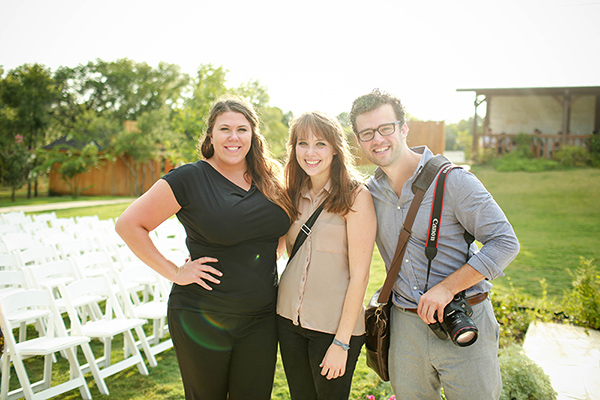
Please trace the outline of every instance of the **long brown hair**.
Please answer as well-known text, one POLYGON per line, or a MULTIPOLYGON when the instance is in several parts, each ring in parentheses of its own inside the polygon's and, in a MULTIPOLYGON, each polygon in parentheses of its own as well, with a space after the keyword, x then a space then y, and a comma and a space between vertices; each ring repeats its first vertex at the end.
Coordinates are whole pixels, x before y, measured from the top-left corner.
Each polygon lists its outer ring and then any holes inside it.
POLYGON ((293 205, 293 221, 299 217, 298 205, 302 190, 308 183, 310 178, 298 164, 296 156, 296 144, 298 140, 305 139, 311 131, 317 138, 325 140, 332 145, 334 154, 331 166, 331 192, 323 208, 329 212, 345 215, 350 211, 359 187, 365 181, 355 166, 354 158, 351 152, 344 132, 339 122, 326 114, 318 111, 304 113, 292 121, 290 128, 290 133, 287 145, 288 149, 288 157, 285 169, 285 175, 288 195, 293 205))
POLYGON ((212 107, 208 118, 205 136, 200 145, 200 154, 207 159, 214 155, 214 148, 211 142, 211 137, 217 116, 229 111, 240 113, 250 122, 252 132, 251 145, 246 158, 247 169, 245 173, 246 178, 254 183, 257 188, 268 200, 281 207, 291 219, 293 212, 293 207, 284 189, 282 167, 271 155, 266 141, 259 131, 259 117, 251 104, 241 98, 229 96, 216 101, 212 107))

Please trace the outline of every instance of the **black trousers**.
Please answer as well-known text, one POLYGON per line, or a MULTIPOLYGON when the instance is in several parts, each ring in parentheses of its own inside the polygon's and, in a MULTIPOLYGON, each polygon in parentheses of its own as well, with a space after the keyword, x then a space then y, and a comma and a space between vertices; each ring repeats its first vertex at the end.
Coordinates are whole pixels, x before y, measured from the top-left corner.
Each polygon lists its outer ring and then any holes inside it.
POLYGON ((332 342, 335 335, 306 329, 294 325, 291 320, 278 316, 277 321, 281 354, 285 372, 292 400, 345 400, 349 398, 354 370, 363 345, 365 341, 365 335, 351 337, 345 374, 335 379, 329 380, 322 376, 320 364, 332 342))
POLYGON ((275 313, 260 317, 250 316, 227 315, 176 309, 168 309, 168 323, 184 386, 186 400, 267 400, 271 398, 277 354, 277 330, 275 313))

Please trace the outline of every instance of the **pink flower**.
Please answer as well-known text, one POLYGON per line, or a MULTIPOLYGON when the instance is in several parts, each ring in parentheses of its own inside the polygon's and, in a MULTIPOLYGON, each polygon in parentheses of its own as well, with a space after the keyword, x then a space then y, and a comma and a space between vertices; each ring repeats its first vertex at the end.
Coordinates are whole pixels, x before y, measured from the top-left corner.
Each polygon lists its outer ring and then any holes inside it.
POLYGON ((375 396, 373 395, 368 395, 367 398, 367 400, 376 400, 375 396))
POLYGON ((23 137, 22 135, 18 134, 15 137, 16 144, 17 143, 22 143, 24 138, 23 137))
POLYGON ((396 400, 396 396, 394 395, 393 395, 388 399, 391 400, 396 400))

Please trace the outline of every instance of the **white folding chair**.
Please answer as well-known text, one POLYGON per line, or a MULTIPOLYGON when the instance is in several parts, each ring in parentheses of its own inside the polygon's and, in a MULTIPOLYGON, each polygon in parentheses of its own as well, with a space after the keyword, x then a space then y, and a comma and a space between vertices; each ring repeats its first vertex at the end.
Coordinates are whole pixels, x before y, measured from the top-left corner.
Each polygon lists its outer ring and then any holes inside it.
MULTIPOLYGON (((150 366, 154 367, 156 363, 154 356, 172 347, 173 345, 172 340, 165 337, 168 331, 167 320, 167 311, 169 292, 169 288, 166 283, 167 281, 149 267, 145 266, 137 266, 121 271, 113 270, 114 278, 118 285, 120 294, 122 301, 125 315, 131 318, 137 318, 152 321, 152 335, 147 337, 150 347, 152 358, 148 358, 150 366), (136 282, 145 287, 151 286, 152 299, 144 302, 140 301, 140 296, 144 297, 146 293, 141 294, 128 288, 127 283, 136 282)), ((141 343, 136 343, 140 347, 141 343)))
POLYGON ((22 231, 19 225, 5 224, 0 224, 0 236, 2 236, 18 232, 22 232, 22 231))
MULTIPOLYGON (((6 270, 0 271, 0 298, 17 292, 21 292, 32 288, 31 287, 27 278, 25 271, 21 269, 14 270, 6 270)), ((30 310, 17 315, 10 316, 13 323, 19 322, 19 342, 26 341, 27 325, 30 323, 34 323, 38 332, 43 332, 45 328, 42 321, 38 320, 45 315, 45 312, 39 312, 30 310)))
POLYGON ((69 217, 67 218, 57 218, 49 221, 51 227, 53 227, 61 229, 64 231, 66 231, 76 223, 74 218, 73 217, 69 217))
POLYGON ((111 256, 107 251, 97 250, 92 250, 80 255, 69 257, 71 258, 81 277, 90 277, 102 275, 106 275, 110 270, 114 261, 111 256))
POLYGON ((30 247, 34 247, 40 244, 38 240, 34 238, 32 234, 24 232, 17 232, 15 233, 6 234, 2 236, 2 240, 6 247, 8 252, 21 251, 26 249, 30 247))
POLYGON ((44 263, 58 261, 59 257, 57 252, 54 247, 47 245, 37 245, 25 249, 16 253, 22 268, 23 267, 34 265, 39 265, 44 263))
POLYGON ((61 258, 65 259, 71 257, 75 257, 83 254, 94 249, 91 244, 88 240, 82 239, 77 239, 73 236, 68 240, 63 242, 57 243, 57 247, 61 258))
POLYGON ((45 212, 38 214, 33 214, 32 217, 34 222, 49 222, 57 219, 57 217, 56 212, 52 211, 50 212, 45 212))
MULTIPOLYGON (((81 345, 87 358, 91 352, 85 349, 90 339, 84 336, 67 336, 61 317, 57 312, 50 295, 47 291, 29 290, 16 293, 0 298, 0 326, 5 337, 5 353, 2 359, 1 398, 10 400, 22 397, 29 399, 47 399, 78 388, 83 399, 92 399, 83 373, 76 356, 76 348, 81 345), (28 311, 44 312, 43 316, 47 330, 38 337, 22 342, 17 343, 12 332, 19 320, 10 316, 28 314, 28 311), (68 381, 52 386, 52 376, 53 356, 57 351, 65 354, 69 363, 70 372, 68 381), (23 359, 35 356, 44 356, 43 379, 32 384, 23 359), (21 387, 9 392, 9 385, 10 367, 11 361, 14 368, 21 387)), ((100 378, 97 369, 92 373, 100 378)))
POLYGON ((6 225, 7 224, 12 224, 16 225, 29 222, 33 222, 33 220, 30 215, 25 215, 23 211, 18 211, 16 212, 2 213, 0 216, 6 225))
POLYGON ((0 253, 0 271, 5 270, 15 270, 21 268, 21 264, 18 257, 15 253, 0 253))
MULTIPOLYGON (((104 352, 102 357, 95 357, 95 362, 100 369, 100 377, 105 378, 136 364, 139 372, 144 375, 149 374, 132 332, 135 331, 147 356, 151 354, 143 328, 145 321, 141 319, 126 318, 106 276, 90 278, 84 278, 65 286, 60 287, 61 295, 65 301, 71 322, 71 330, 73 334, 86 336, 102 340, 104 344, 104 352), (103 305, 104 313, 101 319, 84 321, 80 317, 74 305, 81 297, 90 295, 106 296, 106 301, 103 305), (112 339, 119 334, 124 334, 124 355, 121 360, 113 363, 111 358, 112 346, 112 339)), ((87 371, 86 366, 83 371, 87 371)))
MULTIPOLYGON (((46 263, 39 265, 33 265, 25 269, 31 287, 40 290, 49 290, 53 295, 57 308, 61 313, 66 311, 66 305, 60 295, 59 289, 60 285, 67 285, 80 278, 79 274, 71 260, 60 260, 52 262, 46 263)), ((92 301, 100 301, 102 298, 93 297, 92 301)), ((77 304, 79 308, 86 304, 77 304)))
POLYGON ((48 223, 45 221, 39 221, 35 222, 29 222, 20 224, 21 228, 22 231, 30 234, 33 235, 39 230, 41 230, 49 227, 48 223))

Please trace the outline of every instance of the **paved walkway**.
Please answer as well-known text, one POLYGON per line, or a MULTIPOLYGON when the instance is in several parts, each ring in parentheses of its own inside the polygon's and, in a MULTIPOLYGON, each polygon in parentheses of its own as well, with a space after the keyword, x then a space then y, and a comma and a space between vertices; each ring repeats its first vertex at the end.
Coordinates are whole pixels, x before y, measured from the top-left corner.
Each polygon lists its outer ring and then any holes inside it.
POLYGON ((524 349, 527 356, 540 365, 549 377, 558 395, 558 400, 600 400, 600 331, 586 329, 569 325, 550 323, 534 323, 528 329, 524 343, 524 349))
POLYGON ((19 211, 30 212, 37 212, 50 211, 62 209, 86 207, 95 206, 116 204, 133 202, 136 198, 121 198, 123 199, 103 200, 90 200, 72 201, 53 203, 34 205, 25 205, 4 207, 0 207, 0 213, 5 212, 15 212, 19 211))

